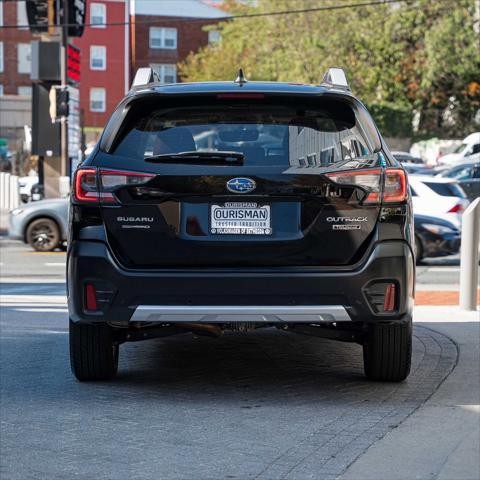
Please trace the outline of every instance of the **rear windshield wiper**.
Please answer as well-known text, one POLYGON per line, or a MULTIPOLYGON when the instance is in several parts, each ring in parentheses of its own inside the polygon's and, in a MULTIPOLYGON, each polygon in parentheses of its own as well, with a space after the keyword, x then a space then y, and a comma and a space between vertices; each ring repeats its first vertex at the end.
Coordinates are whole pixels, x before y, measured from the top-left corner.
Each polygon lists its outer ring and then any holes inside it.
POLYGON ((148 156, 143 159, 147 162, 156 163, 178 164, 179 163, 184 164, 229 165, 243 165, 244 155, 243 153, 235 151, 215 151, 211 152, 207 151, 187 151, 183 152, 148 156))

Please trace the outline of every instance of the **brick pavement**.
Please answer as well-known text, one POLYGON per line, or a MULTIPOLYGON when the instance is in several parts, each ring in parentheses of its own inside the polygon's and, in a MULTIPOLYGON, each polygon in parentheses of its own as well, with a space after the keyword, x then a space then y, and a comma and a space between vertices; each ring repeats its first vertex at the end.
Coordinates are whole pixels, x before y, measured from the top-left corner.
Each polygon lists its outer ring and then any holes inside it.
POLYGON ((1 321, 1 425, 0 448, 2 458, 0 476, 1 480, 26 479, 177 479, 334 479, 373 443, 397 426, 427 399, 454 367, 458 350, 447 337, 423 327, 415 327, 414 358, 412 374, 406 382, 399 384, 368 383, 363 376, 360 346, 268 330, 245 335, 227 335, 221 339, 193 338, 189 335, 122 346, 119 378, 111 382, 80 384, 69 373, 65 313, 39 314, 3 310, 1 321))
MULTIPOLYGON (((419 306, 422 305, 459 305, 459 291, 453 291, 448 290, 444 291, 417 290, 415 297, 415 305, 419 306)), ((480 304, 480 290, 478 290, 477 295, 477 303, 480 304)))

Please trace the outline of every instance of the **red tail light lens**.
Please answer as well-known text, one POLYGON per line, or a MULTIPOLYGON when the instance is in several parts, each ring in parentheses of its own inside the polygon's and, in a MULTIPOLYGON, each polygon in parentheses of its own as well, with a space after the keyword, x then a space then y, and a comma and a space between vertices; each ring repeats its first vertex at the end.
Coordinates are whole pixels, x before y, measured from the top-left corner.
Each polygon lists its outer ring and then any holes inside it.
POLYGON ((133 186, 145 184, 155 176, 155 174, 137 172, 101 169, 100 172, 101 189, 102 195, 102 201, 111 202, 116 201, 113 193, 117 188, 128 185, 133 186))
POLYGON ((366 189, 370 191, 369 195, 364 199, 363 203, 378 203, 379 199, 381 174, 382 173, 381 169, 367 169, 363 170, 349 171, 341 172, 327 173, 326 176, 339 185, 343 185, 358 186, 366 189))
POLYGON ((117 201, 113 193, 117 188, 128 185, 141 185, 147 182, 153 178, 156 174, 116 170, 111 170, 90 168, 78 169, 75 174, 74 187, 75 198, 79 201, 86 202, 97 202, 100 200, 103 202, 115 202, 117 201))
POLYGON ((457 204, 449 210, 448 209, 448 213, 460 213, 464 211, 464 206, 460 203, 457 204))
POLYGON ((384 202, 394 203, 401 202, 405 201, 407 194, 407 185, 405 173, 404 169, 386 168, 383 197, 384 202))
POLYGON ((84 202, 97 202, 99 199, 99 194, 97 184, 97 170, 94 168, 86 168, 84 169, 79 169, 75 172, 74 185, 74 193, 76 200, 84 202))
MULTIPOLYGON (((358 186, 370 191, 362 203, 380 203, 380 198, 382 173, 382 169, 366 169, 360 170, 340 172, 327 173, 326 176, 337 184, 342 185, 358 186)), ((404 169, 388 168, 385 171, 384 180, 382 202, 395 203, 405 201, 407 194, 407 184, 404 169)))

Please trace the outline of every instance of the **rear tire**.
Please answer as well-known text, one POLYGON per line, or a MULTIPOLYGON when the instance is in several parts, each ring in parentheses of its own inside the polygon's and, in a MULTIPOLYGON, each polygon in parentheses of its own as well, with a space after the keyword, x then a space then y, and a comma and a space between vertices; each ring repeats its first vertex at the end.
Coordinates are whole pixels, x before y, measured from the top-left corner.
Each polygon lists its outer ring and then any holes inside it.
POLYGON ((113 340, 112 329, 110 326, 102 324, 96 325, 81 324, 75 323, 70 320, 70 360, 72 372, 78 380, 82 381, 95 380, 105 380, 113 378, 116 374, 118 366, 119 346, 113 340))
POLYGON ((410 371, 412 352, 412 322, 411 321, 387 324, 374 324, 369 326, 369 331, 366 342, 363 346, 364 368, 365 374, 368 379, 377 381, 394 382, 400 382, 407 378, 410 371))

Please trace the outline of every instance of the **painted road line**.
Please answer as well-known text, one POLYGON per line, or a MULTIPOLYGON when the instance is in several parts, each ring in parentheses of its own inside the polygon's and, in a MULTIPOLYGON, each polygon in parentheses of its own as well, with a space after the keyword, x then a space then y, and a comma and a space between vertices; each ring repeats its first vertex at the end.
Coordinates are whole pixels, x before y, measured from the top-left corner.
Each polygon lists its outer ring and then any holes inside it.
POLYGON ((15 311, 23 312, 44 313, 68 313, 68 309, 66 308, 35 308, 37 307, 31 308, 25 308, 21 307, 23 308, 14 308, 15 311))
POLYGON ((31 252, 21 252, 21 255, 25 256, 29 256, 50 255, 60 255, 64 256, 66 255, 65 252, 41 252, 33 251, 31 252))
POLYGON ((17 285, 26 284, 35 285, 46 284, 65 285, 65 276, 64 272, 57 271, 57 273, 52 273, 47 276, 40 277, 24 276, 26 277, 18 276, 0 276, 0 284, 19 284, 17 285))
POLYGON ((0 297, 0 304, 7 305, 27 305, 25 304, 33 305, 66 305, 67 300, 65 295, 5 295, 1 294, 0 297))
POLYGON ((65 295, 66 289, 64 284, 41 284, 37 285, 27 284, 17 284, 13 285, 6 283, 0 283, 0 295, 25 294, 37 294, 41 292, 45 294, 56 295, 65 295))
POLYGON ((438 272, 441 273, 445 272, 449 273, 456 272, 460 272, 460 267, 456 266, 451 266, 453 267, 431 267, 430 266, 429 271, 436 273, 438 272))
POLYGON ((48 262, 43 264, 46 266, 59 266, 64 267, 66 266, 66 262, 48 262))

